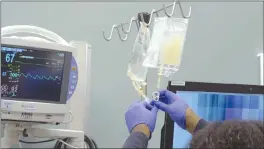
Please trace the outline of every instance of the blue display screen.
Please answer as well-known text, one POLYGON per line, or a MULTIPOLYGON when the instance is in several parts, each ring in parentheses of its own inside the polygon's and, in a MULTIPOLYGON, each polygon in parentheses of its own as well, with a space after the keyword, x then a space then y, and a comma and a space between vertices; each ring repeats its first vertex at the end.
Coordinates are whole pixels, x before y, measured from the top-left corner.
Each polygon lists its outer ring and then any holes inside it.
MULTIPOLYGON (((198 92, 182 91, 177 91, 177 95, 182 99, 186 101, 191 108, 202 118, 208 121, 219 121, 236 119, 237 120, 263 120, 263 103, 264 95, 246 94, 241 94, 219 93, 198 92)), ((175 123, 174 125, 173 144, 173 148, 186 148, 188 145, 188 143, 191 139, 191 134, 188 132, 182 129, 175 123)))
POLYGON ((11 98, 30 99, 54 101, 60 101, 61 88, 63 73, 64 61, 64 57, 65 53, 58 51, 45 51, 41 50, 27 49, 7 47, 1 47, 1 97, 11 98))

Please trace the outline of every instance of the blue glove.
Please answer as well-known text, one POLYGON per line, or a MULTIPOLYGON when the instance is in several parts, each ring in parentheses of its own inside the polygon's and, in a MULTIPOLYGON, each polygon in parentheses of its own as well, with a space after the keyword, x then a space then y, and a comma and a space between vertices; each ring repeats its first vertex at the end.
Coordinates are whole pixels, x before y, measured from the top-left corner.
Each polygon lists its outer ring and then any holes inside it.
POLYGON ((143 101, 138 101, 130 105, 130 106, 125 115, 126 124, 128 128, 129 132, 131 132, 134 127, 139 124, 143 124, 147 125, 151 133, 153 132, 155 128, 157 115, 158 109, 143 101))
POLYGON ((186 102, 180 99, 179 98, 176 94, 170 91, 166 90, 162 91, 160 91, 160 96, 159 101, 152 101, 152 103, 151 104, 156 106, 159 109, 169 114, 170 118, 180 126, 181 128, 186 129, 186 111, 189 106, 188 105, 186 102))

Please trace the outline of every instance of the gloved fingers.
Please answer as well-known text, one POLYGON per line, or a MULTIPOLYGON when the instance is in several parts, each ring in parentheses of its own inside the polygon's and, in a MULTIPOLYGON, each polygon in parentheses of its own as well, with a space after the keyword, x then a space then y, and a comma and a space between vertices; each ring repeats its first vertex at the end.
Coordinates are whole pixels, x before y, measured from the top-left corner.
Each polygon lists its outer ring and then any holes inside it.
POLYGON ((153 104, 152 106, 151 104, 146 102, 147 101, 143 101, 143 103, 144 107, 148 109, 149 110, 151 110, 153 108, 153 104))
POLYGON ((170 104, 171 103, 175 100, 175 96, 174 98, 175 94, 175 93, 172 92, 167 90, 160 90, 162 91, 158 91, 160 92, 160 96, 159 101, 163 102, 164 103, 170 104))
POLYGON ((167 112, 168 108, 168 105, 162 102, 159 101, 155 101, 153 102, 156 108, 162 110, 162 111, 167 112))
POLYGON ((154 102, 152 99, 151 103, 145 103, 146 108, 151 111, 155 113, 156 112, 157 113, 158 112, 158 108, 154 106, 154 102))
MULTIPOLYGON (((156 102, 156 100, 153 100, 150 102, 150 105, 155 106, 155 102, 156 102)), ((163 100, 161 101, 162 102, 163 100)), ((159 100, 160 101, 160 100, 159 100)), ((164 102, 163 103, 164 103, 164 102)))
POLYGON ((150 110, 155 114, 157 114, 158 110, 158 108, 156 107, 154 107, 150 110))
POLYGON ((159 91, 160 95, 161 96, 165 96, 165 95, 167 91, 168 90, 161 90, 159 91))
POLYGON ((150 105, 154 106, 155 99, 154 101, 153 99, 150 103, 150 105))
MULTIPOLYGON (((160 96, 159 101, 164 103, 167 104, 168 104, 167 99, 166 100, 165 96, 162 97, 161 98, 160 96)), ((149 103, 153 106, 154 106, 156 101, 157 100, 153 100, 149 103)))
POLYGON ((166 103, 168 103, 168 98, 165 96, 160 96, 159 99, 159 101, 166 103))
POLYGON ((163 102, 161 103, 167 104, 172 103, 169 98, 168 98, 165 96, 160 96, 158 101, 163 102))
POLYGON ((149 110, 151 110, 155 107, 150 104, 146 104, 146 108, 149 110))
POLYGON ((160 96, 164 96, 167 97, 172 95, 170 94, 176 94, 168 90, 161 90, 159 91, 160 95, 160 96))

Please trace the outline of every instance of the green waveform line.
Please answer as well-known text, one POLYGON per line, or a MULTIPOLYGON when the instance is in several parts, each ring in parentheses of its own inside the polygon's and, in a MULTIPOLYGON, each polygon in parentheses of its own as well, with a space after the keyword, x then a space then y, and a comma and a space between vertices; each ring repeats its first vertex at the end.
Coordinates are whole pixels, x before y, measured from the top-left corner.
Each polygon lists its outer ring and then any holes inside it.
POLYGON ((47 77, 45 76, 41 76, 37 75, 33 76, 32 75, 28 73, 28 74, 21 73, 20 76, 24 76, 26 78, 30 77, 31 78, 36 79, 34 80, 38 79, 42 80, 46 79, 47 80, 51 80, 55 81, 59 78, 56 77, 54 78, 51 76, 47 77))

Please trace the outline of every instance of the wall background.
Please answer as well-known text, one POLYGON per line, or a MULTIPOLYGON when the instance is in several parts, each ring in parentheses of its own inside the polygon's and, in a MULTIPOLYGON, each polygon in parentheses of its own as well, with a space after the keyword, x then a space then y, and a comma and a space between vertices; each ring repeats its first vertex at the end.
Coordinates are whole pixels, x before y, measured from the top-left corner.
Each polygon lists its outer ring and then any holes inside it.
MULTIPOLYGON (((68 41, 73 40, 80 40, 87 41, 92 47, 91 110, 91 117, 86 119, 87 128, 85 130, 88 136, 93 137, 101 148, 108 147, 121 147, 125 140, 128 134, 124 119, 124 114, 129 104, 133 101, 139 98, 126 75, 126 71, 129 57, 128 53, 132 50, 133 44, 136 34, 135 28, 129 36, 129 40, 125 42, 120 41, 117 34, 115 33, 111 42, 106 42, 103 38, 101 30, 105 28, 108 33, 110 31, 112 24, 128 20, 138 12, 145 11, 150 11, 154 8, 161 8, 163 3, 159 2, 111 2, 107 3, 85 2, 1 2, 1 26, 21 24, 27 24, 34 25, 48 29, 57 33, 68 41)), ((174 79, 179 80, 193 81, 216 82, 251 84, 259 84, 259 62, 256 56, 262 49, 263 45, 263 4, 260 2, 195 2, 191 3, 183 3, 185 10, 190 4, 192 7, 192 17, 190 21, 182 64, 180 71, 175 75, 174 79)), ((160 112, 159 113, 156 129, 150 142, 149 147, 159 147, 160 139, 160 130, 164 121, 164 113, 160 112)), ((149 75, 149 92, 155 91, 156 77, 153 69, 149 75)), ((41 147, 51 147, 53 143, 42 144, 41 147)), ((177 7, 176 14, 180 14, 177 7)), ((31 147, 29 146, 23 144, 23 147, 31 147)), ((162 85, 166 87, 166 82, 162 85)))

